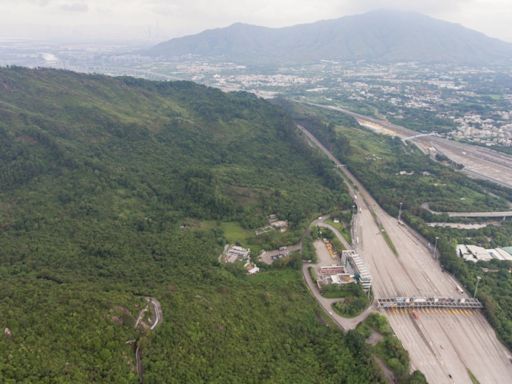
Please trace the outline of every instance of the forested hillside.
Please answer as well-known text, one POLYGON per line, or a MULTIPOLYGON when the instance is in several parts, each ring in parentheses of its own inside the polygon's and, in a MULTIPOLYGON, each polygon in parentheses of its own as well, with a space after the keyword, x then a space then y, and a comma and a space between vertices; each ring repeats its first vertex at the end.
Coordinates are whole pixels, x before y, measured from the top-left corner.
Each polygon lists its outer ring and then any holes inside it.
POLYGON ((349 200, 327 162, 316 155, 296 137, 293 125, 283 111, 247 93, 228 94, 188 82, 161 83, 41 69, 0 68, 0 277, 0 383, 136 383, 133 341, 138 339, 144 353, 145 383, 373 383, 381 381, 364 344, 356 334, 345 336, 327 325, 312 298, 308 294, 296 268, 275 268, 249 278, 241 269, 219 265, 218 257, 226 241, 222 223, 230 222, 247 231, 264 224, 266 215, 274 213, 290 221, 291 232, 298 231, 315 215, 348 204, 349 200), (159 298, 165 321, 153 332, 143 336, 133 327, 145 295, 159 298))

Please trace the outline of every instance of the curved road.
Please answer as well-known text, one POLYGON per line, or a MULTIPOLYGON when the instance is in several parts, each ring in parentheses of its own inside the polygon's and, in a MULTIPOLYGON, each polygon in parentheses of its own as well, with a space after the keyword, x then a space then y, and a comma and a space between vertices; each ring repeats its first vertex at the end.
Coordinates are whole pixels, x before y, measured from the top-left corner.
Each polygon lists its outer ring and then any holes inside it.
POLYGON ((305 282, 310 292, 325 311, 336 324, 344 331, 355 329, 358 324, 366 319, 368 315, 375 311, 375 310, 372 304, 363 312, 359 315, 353 318, 346 318, 339 315, 333 311, 332 306, 335 302, 340 301, 340 299, 331 299, 323 297, 320 293, 316 285, 311 278, 309 271, 309 267, 315 267, 317 264, 304 263, 302 270, 305 282))
POLYGON ((150 326, 150 330, 154 330, 156 327, 160 325, 163 319, 163 314, 160 303, 157 299, 153 298, 149 298, 149 302, 153 307, 153 312, 155 316, 153 322, 154 323, 150 326))
MULTIPOLYGON (((153 308, 152 313, 154 314, 153 323, 149 325, 149 329, 152 331, 162 323, 163 319, 163 314, 160 302, 156 299, 152 297, 147 297, 146 300, 148 303, 140 312, 134 327, 137 328, 145 315, 144 314, 148 311, 150 304, 153 308)), ((136 371, 139 377, 139 382, 142 384, 144 383, 144 368, 142 362, 142 351, 138 342, 138 340, 135 345, 135 349, 136 371)))
MULTIPOLYGON (((332 299, 323 297, 320 293, 317 286, 310 276, 309 267, 316 267, 323 262, 320 259, 316 264, 310 263, 304 263, 302 270, 304 279, 310 292, 325 311, 340 328, 345 331, 355 329, 358 324, 366 319, 368 315, 375 311, 372 303, 366 310, 359 315, 353 318, 346 318, 339 315, 333 311, 332 306, 335 302, 340 301, 340 299, 332 299)), ((325 216, 312 222, 310 226, 316 226, 330 229, 337 237, 346 249, 352 249, 351 245, 346 240, 336 228, 324 222, 330 216, 325 216)), ((323 264, 327 265, 331 265, 331 260, 327 257, 323 264)))
POLYGON ((317 225, 319 227, 327 228, 331 230, 342 244, 345 249, 352 249, 352 247, 347 241, 338 229, 324 222, 325 218, 322 220, 317 220, 313 222, 313 225, 317 225))

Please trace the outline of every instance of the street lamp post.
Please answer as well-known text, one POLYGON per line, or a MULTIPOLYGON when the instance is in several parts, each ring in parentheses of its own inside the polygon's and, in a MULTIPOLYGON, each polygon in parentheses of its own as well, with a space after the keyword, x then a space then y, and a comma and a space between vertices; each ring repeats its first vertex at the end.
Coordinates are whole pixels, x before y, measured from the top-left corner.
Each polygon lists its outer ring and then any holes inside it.
POLYGON ((477 276, 477 281, 473 297, 476 298, 476 296, 478 288, 479 283, 481 279, 481 277, 479 276, 477 276))
POLYGON ((433 256, 435 260, 437 257, 437 245, 439 238, 437 235, 435 238, 435 243, 433 251, 433 256))
POLYGON ((402 208, 403 202, 400 202, 399 211, 398 218, 398 222, 402 222, 401 221, 402 208))

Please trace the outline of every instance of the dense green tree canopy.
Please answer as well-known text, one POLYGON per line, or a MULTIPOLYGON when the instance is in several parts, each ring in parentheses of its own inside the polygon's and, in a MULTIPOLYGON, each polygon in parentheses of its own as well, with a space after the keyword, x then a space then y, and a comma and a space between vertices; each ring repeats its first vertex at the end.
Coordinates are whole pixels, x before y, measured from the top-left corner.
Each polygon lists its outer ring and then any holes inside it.
POLYGON ((317 155, 296 136, 291 120, 277 108, 247 93, 228 94, 188 82, 162 83, 41 69, 0 68, 0 371, 1 383, 137 383, 134 366, 133 339, 142 346, 146 383, 379 383, 378 373, 361 345, 355 349, 346 337, 329 326, 304 286, 299 271, 289 268, 273 269, 251 278, 236 266, 222 266, 217 260, 226 239, 226 223, 248 232, 263 224, 272 212, 290 221, 290 233, 301 230, 314 215, 350 204, 328 162, 317 155), (161 302, 165 321, 154 332, 144 335, 134 329, 135 320, 144 303, 143 296, 156 296, 161 302))

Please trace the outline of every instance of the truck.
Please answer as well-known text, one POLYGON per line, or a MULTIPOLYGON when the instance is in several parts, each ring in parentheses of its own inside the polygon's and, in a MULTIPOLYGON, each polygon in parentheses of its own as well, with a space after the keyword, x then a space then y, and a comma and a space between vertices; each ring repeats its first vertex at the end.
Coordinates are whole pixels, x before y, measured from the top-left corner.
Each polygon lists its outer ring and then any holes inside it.
POLYGON ((464 292, 464 291, 457 283, 456 286, 456 290, 461 294, 465 293, 464 292))

